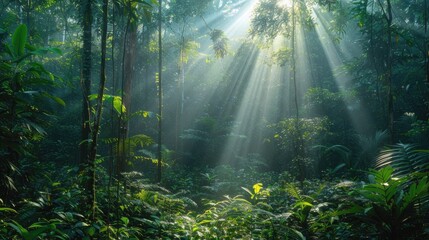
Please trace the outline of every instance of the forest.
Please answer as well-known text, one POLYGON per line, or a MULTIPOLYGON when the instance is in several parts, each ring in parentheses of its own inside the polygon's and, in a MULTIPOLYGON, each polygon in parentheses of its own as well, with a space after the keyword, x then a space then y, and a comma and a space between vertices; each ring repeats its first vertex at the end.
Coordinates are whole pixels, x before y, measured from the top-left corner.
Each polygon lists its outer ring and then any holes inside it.
POLYGON ((429 240, 429 0, 0 0, 0 240, 79 239, 313 239, 429 240))

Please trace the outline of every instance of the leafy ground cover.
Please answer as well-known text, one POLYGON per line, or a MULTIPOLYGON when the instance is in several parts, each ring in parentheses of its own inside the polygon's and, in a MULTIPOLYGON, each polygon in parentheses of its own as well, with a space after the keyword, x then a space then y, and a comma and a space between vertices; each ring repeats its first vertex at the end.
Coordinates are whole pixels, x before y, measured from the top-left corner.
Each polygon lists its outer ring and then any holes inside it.
POLYGON ((98 204, 97 217, 94 221, 88 218, 79 201, 83 191, 77 168, 65 167, 50 173, 46 171, 54 166, 42 165, 39 169, 35 169, 27 177, 32 179, 32 186, 20 194, 25 197, 12 207, 1 207, 0 238, 5 239, 263 239, 425 239, 428 235, 427 216, 428 218, 429 183, 427 173, 396 176, 397 170, 391 167, 368 171, 366 179, 339 180, 341 179, 295 181, 290 173, 259 172, 255 169, 235 169, 225 166, 209 169, 173 171, 166 180, 169 189, 148 182, 141 174, 134 172, 126 174, 123 180, 127 183, 117 188, 116 183, 109 183, 107 174, 100 168, 98 184, 102 186, 96 197, 98 204), (41 189, 35 193, 30 189, 41 189))

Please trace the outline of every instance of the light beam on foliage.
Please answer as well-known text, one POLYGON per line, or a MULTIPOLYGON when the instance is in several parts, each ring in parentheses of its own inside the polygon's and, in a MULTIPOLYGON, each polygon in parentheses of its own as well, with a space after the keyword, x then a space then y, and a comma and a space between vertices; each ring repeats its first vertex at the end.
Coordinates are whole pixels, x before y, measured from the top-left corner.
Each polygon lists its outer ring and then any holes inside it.
MULTIPOLYGON (((328 63, 331 69, 334 73, 334 79, 338 89, 341 93, 345 93, 350 84, 352 78, 351 73, 343 74, 338 74, 338 68, 352 57, 352 52, 343 49, 354 48, 354 46, 348 46, 342 47, 339 43, 335 42, 335 37, 334 39, 328 28, 327 22, 328 22, 326 14, 318 12, 314 12, 313 16, 315 20, 316 26, 315 30, 320 41, 328 63)), ((360 101, 357 97, 352 100, 348 98, 343 98, 344 103, 347 107, 349 117, 355 129, 359 132, 369 126, 370 119, 365 110, 360 108, 360 101)))

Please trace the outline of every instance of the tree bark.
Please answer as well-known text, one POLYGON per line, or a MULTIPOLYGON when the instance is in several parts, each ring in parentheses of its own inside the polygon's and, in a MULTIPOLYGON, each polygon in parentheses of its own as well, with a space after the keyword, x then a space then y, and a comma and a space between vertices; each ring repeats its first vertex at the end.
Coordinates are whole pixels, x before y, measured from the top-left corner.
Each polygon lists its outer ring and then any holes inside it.
POLYGON ((388 38, 387 41, 388 41, 387 46, 387 71, 386 75, 388 87, 388 130, 390 134, 390 144, 393 144, 394 140, 394 123, 393 104, 392 81, 392 64, 393 60, 392 51, 392 10, 391 1, 387 0, 387 17, 386 15, 387 23, 388 38))
POLYGON ((89 158, 89 150, 90 126, 90 104, 89 99, 91 83, 91 57, 92 23, 91 0, 82 0, 83 14, 83 39, 81 81, 83 97, 82 104, 82 119, 81 134, 80 155, 80 170, 83 174, 85 176, 83 181, 85 187, 84 194, 81 200, 84 207, 85 212, 92 212, 93 206, 92 206, 95 201, 94 196, 94 191, 92 181, 92 171, 94 170, 91 165, 89 158))
POLYGON ((89 159, 88 184, 90 191, 89 201, 88 203, 91 207, 91 215, 93 221, 95 219, 96 207, 96 190, 95 181, 96 175, 95 171, 96 165, 96 160, 97 146, 98 136, 100 128, 101 119, 103 107, 103 101, 104 91, 106 79, 106 53, 107 31, 107 22, 108 0, 103 0, 102 12, 102 23, 101 50, 100 73, 100 81, 99 85, 97 102, 96 115, 94 121, 94 125, 92 133, 92 139, 90 147, 89 155, 89 159))
POLYGON ((158 145, 157 150, 158 154, 157 175, 157 183, 161 182, 162 178, 162 107, 163 103, 162 88, 162 31, 162 0, 159 0, 159 8, 158 13, 159 11, 158 28, 158 43, 159 47, 158 66, 158 121, 158 145))
POLYGON ((91 51, 92 29, 92 19, 91 0, 82 0, 83 12, 83 47, 82 51, 81 82, 82 91, 83 95, 82 106, 81 138, 80 151, 80 163, 83 164, 87 163, 88 157, 88 141, 90 132, 90 128, 89 124, 90 120, 90 105, 88 97, 90 95, 91 79, 91 51))

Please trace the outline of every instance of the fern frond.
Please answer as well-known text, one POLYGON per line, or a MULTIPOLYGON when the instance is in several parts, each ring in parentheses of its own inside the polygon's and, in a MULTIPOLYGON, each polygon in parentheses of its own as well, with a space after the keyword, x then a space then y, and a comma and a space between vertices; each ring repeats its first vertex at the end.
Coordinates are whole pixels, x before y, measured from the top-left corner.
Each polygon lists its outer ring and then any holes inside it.
POLYGON ((395 170, 393 174, 395 176, 405 176, 417 172, 423 172, 429 168, 429 152, 422 150, 417 150, 417 145, 413 144, 404 144, 400 143, 393 146, 388 149, 381 151, 377 159, 376 164, 376 168, 380 169, 389 165, 393 167, 395 170))

